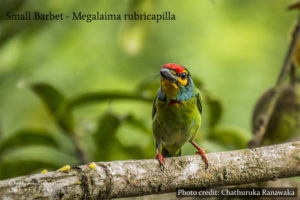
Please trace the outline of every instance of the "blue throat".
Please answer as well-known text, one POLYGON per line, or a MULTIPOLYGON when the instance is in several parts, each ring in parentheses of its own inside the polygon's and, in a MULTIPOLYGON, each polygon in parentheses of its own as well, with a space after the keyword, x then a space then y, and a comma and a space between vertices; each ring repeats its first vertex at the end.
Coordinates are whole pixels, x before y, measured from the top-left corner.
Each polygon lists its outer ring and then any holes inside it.
POLYGON ((184 86, 179 85, 180 89, 178 93, 174 98, 170 99, 166 96, 160 86, 157 94, 157 98, 162 101, 172 101, 170 100, 179 101, 185 101, 190 99, 194 97, 195 95, 193 91, 194 89, 194 84, 191 78, 192 77, 188 77, 188 85, 184 86))

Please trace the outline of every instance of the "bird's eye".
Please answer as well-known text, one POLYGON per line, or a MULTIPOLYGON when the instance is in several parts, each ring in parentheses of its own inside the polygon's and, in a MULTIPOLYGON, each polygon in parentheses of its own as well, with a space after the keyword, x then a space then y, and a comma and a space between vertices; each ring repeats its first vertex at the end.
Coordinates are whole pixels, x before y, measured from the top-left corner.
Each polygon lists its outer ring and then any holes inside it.
POLYGON ((184 71, 181 75, 181 78, 184 79, 188 76, 187 75, 184 71))

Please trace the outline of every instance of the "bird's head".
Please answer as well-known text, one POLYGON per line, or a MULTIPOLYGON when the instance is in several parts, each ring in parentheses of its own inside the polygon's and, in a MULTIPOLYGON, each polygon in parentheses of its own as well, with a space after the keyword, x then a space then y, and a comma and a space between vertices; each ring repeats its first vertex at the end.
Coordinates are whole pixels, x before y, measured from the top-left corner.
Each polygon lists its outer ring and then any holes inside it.
POLYGON ((161 86, 163 93, 167 95, 168 97, 173 98, 177 96, 177 95, 181 93, 185 93, 185 91, 189 91, 191 86, 193 85, 191 77, 189 71, 184 67, 183 66, 172 63, 164 65, 160 71, 161 77, 161 86))

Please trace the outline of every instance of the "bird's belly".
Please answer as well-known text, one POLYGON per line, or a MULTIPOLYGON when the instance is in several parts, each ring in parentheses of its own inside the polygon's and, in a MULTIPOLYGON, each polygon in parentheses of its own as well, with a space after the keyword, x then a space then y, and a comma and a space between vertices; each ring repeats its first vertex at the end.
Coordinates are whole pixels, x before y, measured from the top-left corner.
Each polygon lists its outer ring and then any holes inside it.
POLYGON ((169 153, 176 151, 181 148, 182 145, 196 134, 200 126, 201 122, 201 118, 200 113, 197 107, 196 99, 192 99, 182 103, 178 103, 170 105, 164 102, 159 102, 155 105, 157 105, 157 113, 153 121, 153 131, 155 138, 161 142, 164 148, 171 152, 169 153))

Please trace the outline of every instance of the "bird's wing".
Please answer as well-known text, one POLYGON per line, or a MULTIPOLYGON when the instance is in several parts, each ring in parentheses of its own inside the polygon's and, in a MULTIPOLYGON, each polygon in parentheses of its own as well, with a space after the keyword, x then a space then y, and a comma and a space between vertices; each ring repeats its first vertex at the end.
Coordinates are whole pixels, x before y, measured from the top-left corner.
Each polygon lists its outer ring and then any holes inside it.
POLYGON ((196 96, 197 100, 197 106, 200 113, 201 115, 202 113, 202 104, 200 92, 198 91, 196 96))
POLYGON ((153 119, 156 113, 156 104, 157 94, 156 96, 153 103, 152 114, 152 119, 153 119))

